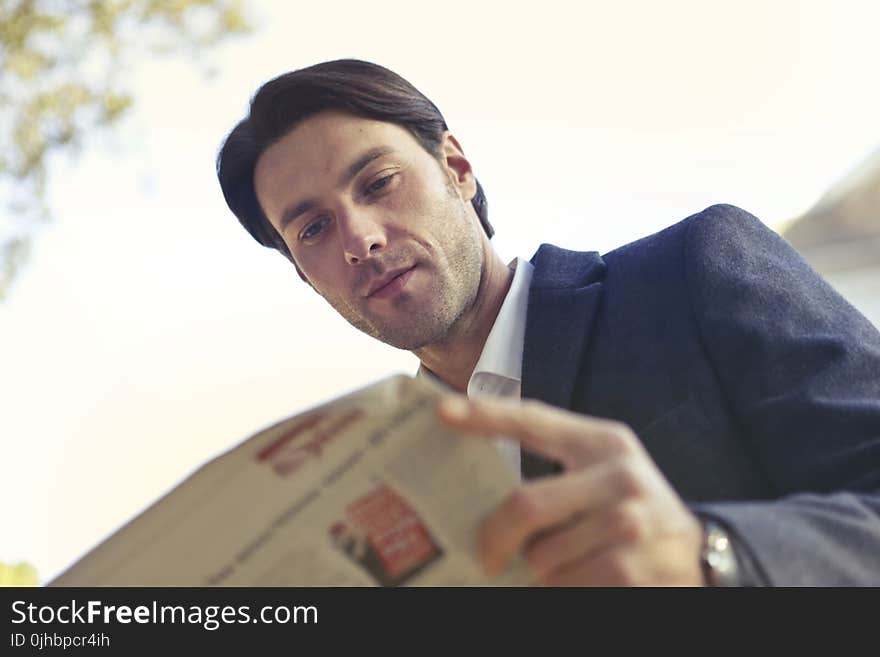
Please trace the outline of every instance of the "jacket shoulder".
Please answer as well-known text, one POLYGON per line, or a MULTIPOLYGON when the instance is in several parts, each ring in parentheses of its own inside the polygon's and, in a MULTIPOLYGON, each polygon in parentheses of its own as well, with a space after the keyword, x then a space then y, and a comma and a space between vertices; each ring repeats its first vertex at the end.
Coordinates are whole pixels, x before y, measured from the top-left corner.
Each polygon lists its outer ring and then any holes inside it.
POLYGON ((732 205, 721 204, 711 206, 681 222, 686 225, 686 238, 691 246, 710 246, 724 252, 742 242, 762 243, 768 240, 776 246, 785 241, 778 234, 749 212, 732 205))
POLYGON ((658 232, 617 248, 603 256, 609 266, 634 258, 646 262, 656 258, 668 263, 670 259, 674 260, 707 257, 714 259, 730 249, 741 250, 743 245, 750 242, 783 241, 780 237, 753 215, 737 206, 726 204, 717 204, 708 207, 658 232))

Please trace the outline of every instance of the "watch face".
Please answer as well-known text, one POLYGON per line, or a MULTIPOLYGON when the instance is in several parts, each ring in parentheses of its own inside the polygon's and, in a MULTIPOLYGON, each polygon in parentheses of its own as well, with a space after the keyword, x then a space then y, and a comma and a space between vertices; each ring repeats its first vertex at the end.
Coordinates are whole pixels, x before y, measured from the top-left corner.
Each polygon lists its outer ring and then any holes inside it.
POLYGON ((735 586, 737 582, 738 570, 736 556, 726 533, 723 529, 711 523, 707 523, 703 557, 706 573, 707 582, 712 586, 735 586))
POLYGON ((716 572, 724 574, 728 573, 733 569, 734 565, 731 551, 728 549, 724 549, 720 551, 712 550, 707 555, 707 561, 709 566, 716 572))

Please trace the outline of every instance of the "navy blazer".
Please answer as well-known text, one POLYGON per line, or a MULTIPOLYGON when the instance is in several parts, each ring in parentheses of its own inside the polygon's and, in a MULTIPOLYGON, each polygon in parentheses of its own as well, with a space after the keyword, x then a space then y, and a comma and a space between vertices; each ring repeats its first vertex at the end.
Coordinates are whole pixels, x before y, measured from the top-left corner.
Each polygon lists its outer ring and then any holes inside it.
MULTIPOLYGON (((532 259, 535 269, 529 297, 523 361, 522 395, 581 413, 623 421, 635 431, 660 469, 693 511, 715 517, 732 529, 754 576, 771 585, 880 585, 880 332, 814 272, 788 243, 747 212, 727 204, 711 207, 661 232, 601 256, 542 245, 532 259)), ((555 466, 525 451, 522 462, 524 477, 536 477, 554 470, 555 466)))

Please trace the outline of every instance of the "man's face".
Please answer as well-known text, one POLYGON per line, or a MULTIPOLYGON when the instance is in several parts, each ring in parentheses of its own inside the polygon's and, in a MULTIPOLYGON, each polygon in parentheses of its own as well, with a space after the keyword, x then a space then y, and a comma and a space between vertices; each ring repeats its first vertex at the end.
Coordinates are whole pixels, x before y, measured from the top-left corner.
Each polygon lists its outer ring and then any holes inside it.
POLYGON ((257 163, 254 178, 257 197, 268 219, 283 238, 300 270, 317 292, 357 329, 398 348, 412 350, 442 341, 476 300, 484 259, 483 232, 470 203, 476 188, 470 166, 453 139, 445 139, 441 161, 426 152, 407 130, 395 124, 365 119, 337 112, 323 112, 302 122, 262 154, 257 163))

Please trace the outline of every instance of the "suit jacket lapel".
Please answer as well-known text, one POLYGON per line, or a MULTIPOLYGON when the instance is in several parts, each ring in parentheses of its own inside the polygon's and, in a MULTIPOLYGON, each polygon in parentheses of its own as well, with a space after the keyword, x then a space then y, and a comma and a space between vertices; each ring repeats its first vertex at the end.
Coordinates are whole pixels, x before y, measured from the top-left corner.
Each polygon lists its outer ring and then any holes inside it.
MULTIPOLYGON (((597 252, 580 253, 545 244, 538 249, 531 262, 535 267, 529 294, 522 368, 522 397, 537 399, 561 408, 571 408, 574 388, 582 363, 584 352, 588 344, 602 289, 601 280, 605 272, 605 263, 597 252)), ((522 449, 522 472, 526 479, 558 471, 556 464, 522 449)))

